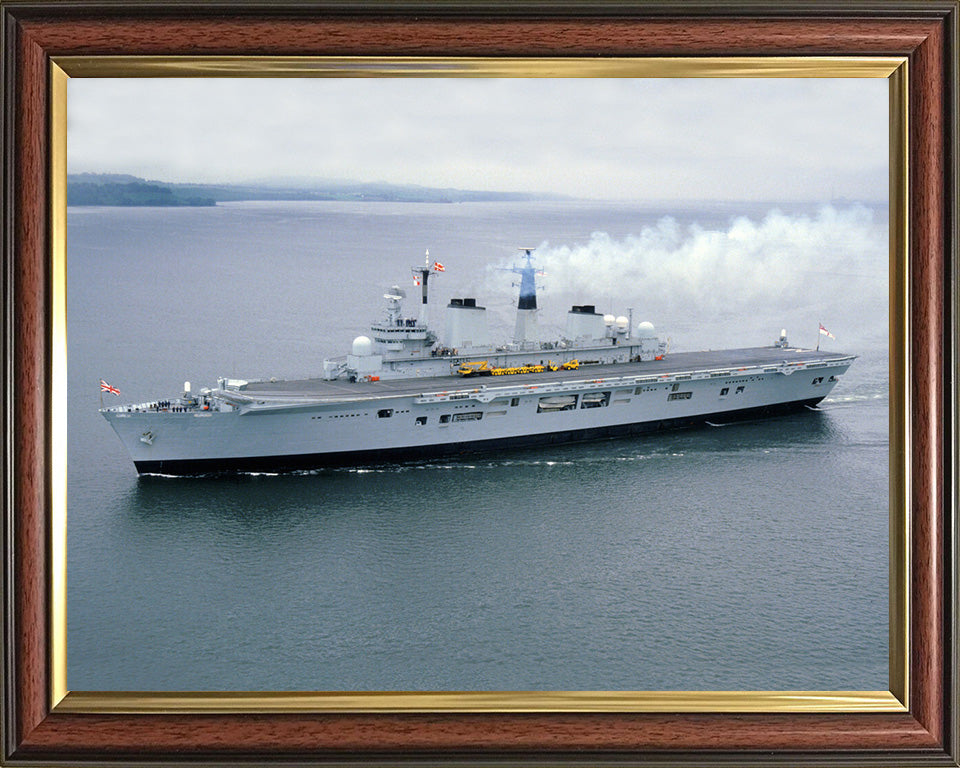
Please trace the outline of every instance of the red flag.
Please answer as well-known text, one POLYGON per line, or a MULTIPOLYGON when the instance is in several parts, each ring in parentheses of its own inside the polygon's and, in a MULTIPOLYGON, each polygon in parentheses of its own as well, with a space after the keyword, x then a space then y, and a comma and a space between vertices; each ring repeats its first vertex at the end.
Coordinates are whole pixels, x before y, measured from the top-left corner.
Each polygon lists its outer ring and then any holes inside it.
POLYGON ((443 272, 445 271, 445 267, 440 263, 435 261, 433 265, 433 270, 437 272, 443 272))
POLYGON ((821 324, 819 324, 819 330, 820 334, 824 335, 832 339, 835 339, 835 336, 831 333, 821 324))

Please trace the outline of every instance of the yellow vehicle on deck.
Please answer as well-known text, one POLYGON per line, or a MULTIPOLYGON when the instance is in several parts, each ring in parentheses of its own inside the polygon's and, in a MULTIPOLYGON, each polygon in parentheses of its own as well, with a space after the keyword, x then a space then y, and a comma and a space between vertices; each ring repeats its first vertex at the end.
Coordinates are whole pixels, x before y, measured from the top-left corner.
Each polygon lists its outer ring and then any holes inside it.
POLYGON ((488 361, 484 360, 485 361, 466 362, 461 364, 460 368, 457 371, 458 375, 466 377, 476 375, 489 375, 493 372, 488 366, 488 361))
POLYGON ((547 365, 537 364, 528 364, 512 367, 490 367, 487 360, 462 363, 456 372, 461 376, 466 377, 478 375, 492 375, 496 376, 535 373, 540 373, 548 370, 552 372, 560 370, 577 370, 579 366, 579 360, 573 360, 560 364, 550 361, 547 365))
POLYGON ((491 371, 493 375, 508 375, 532 373, 540 373, 546 371, 546 366, 542 365, 523 365, 523 366, 504 368, 495 368, 491 371))

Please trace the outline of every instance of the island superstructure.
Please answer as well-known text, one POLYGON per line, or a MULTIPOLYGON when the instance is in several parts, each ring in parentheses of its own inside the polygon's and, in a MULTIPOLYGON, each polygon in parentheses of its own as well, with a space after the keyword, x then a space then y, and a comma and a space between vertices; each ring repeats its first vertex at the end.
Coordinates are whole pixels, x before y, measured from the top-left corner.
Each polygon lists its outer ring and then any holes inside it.
POLYGON ((323 361, 321 374, 316 379, 255 381, 220 378, 215 386, 194 392, 187 383, 180 397, 100 408, 141 473, 178 475, 228 471, 287 471, 328 466, 400 461, 510 448, 590 440, 773 415, 816 405, 831 391, 856 356, 789 346, 784 330, 772 346, 714 351, 670 353, 649 321, 633 326, 631 317, 601 314, 594 305, 574 305, 567 313, 564 333, 557 340, 540 340, 533 249, 523 249, 525 261, 512 269, 521 276, 514 337, 501 345, 491 343, 485 308, 474 298, 452 298, 446 306, 442 332, 430 324, 429 285, 444 268, 436 261, 412 268, 419 306, 415 316, 404 315, 405 291, 395 285, 386 292, 384 316, 354 341, 348 354, 323 361))

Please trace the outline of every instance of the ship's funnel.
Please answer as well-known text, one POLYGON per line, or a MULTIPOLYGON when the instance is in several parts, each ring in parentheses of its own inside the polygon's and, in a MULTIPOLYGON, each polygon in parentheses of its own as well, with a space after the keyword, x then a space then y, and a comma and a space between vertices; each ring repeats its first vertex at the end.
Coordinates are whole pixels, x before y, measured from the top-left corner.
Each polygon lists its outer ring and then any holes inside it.
POLYGON ((446 310, 446 326, 442 344, 449 349, 465 350, 475 347, 489 346, 490 342, 485 307, 477 306, 475 298, 452 298, 446 310))
POLYGON ((603 339, 605 335, 604 317, 595 311, 595 305, 574 305, 568 313, 566 321, 566 338, 575 342, 592 342, 603 339))

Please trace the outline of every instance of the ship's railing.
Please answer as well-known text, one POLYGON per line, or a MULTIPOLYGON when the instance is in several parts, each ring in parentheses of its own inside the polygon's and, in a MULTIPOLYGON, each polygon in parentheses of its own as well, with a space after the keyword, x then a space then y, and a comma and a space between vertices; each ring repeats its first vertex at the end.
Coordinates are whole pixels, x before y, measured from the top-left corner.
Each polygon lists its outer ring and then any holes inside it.
POLYGON ((101 408, 101 412, 126 413, 187 413, 216 411, 220 410, 220 404, 216 397, 201 397, 192 402, 184 402, 179 399, 159 400, 142 403, 125 404, 101 408))
POLYGON ((144 403, 140 403, 126 404, 106 407, 99 409, 103 412, 128 413, 150 412, 157 410, 158 402, 148 402, 144 403))
POLYGON ((420 323, 419 318, 405 318, 397 317, 394 322, 375 322, 371 324, 371 328, 380 329, 421 329, 426 330, 428 326, 420 323))
POLYGON ((169 409, 163 404, 168 401, 151 401, 153 402, 138 403, 114 406, 102 409, 109 412, 129 413, 161 412, 169 409))
POLYGON ((427 326, 415 323, 411 325, 394 325, 382 323, 371 324, 371 330, 376 333, 391 335, 404 335, 410 333, 414 333, 421 337, 428 331, 427 326))

